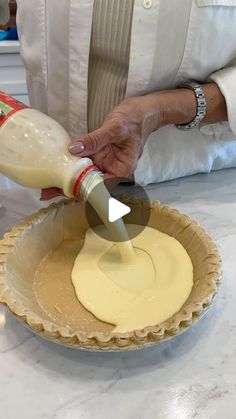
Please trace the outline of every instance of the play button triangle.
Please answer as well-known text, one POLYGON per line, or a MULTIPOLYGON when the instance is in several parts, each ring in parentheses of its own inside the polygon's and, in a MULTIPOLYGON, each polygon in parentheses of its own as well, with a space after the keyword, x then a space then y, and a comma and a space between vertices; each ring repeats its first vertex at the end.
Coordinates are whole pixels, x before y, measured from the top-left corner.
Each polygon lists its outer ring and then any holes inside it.
POLYGON ((131 212, 131 208, 126 205, 122 203, 116 199, 112 198, 110 198, 109 201, 109 222, 113 223, 114 222, 120 219, 131 212))

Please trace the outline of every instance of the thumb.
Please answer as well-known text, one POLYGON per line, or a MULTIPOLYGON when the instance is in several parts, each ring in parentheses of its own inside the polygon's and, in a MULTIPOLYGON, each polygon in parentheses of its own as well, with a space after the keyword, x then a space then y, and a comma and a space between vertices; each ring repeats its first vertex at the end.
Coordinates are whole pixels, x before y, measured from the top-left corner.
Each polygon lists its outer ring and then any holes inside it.
POLYGON ((88 157, 92 155, 97 152, 104 147, 109 144, 110 140, 110 136, 109 132, 105 129, 101 128, 97 130, 83 136, 79 139, 72 142, 69 146, 69 150, 72 154, 77 155, 81 157, 88 157))

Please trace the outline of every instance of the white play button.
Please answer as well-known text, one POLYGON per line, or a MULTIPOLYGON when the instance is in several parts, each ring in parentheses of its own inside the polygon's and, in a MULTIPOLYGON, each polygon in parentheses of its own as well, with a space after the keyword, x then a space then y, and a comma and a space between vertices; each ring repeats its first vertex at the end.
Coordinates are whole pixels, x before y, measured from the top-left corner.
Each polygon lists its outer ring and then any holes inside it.
POLYGON ((114 222, 120 219, 131 212, 131 210, 128 206, 113 198, 110 198, 109 201, 109 222, 113 223, 114 222))
MULTIPOLYGON (((108 181, 109 190, 111 194, 105 202, 100 203, 104 206, 102 214, 102 219, 90 203, 94 200, 87 199, 85 204, 86 216, 89 225, 91 229, 94 229, 94 232, 102 238, 108 240, 112 243, 116 242, 119 243, 123 240, 127 241, 127 237, 125 234, 122 239, 121 234, 116 234, 119 229, 119 225, 115 228, 115 222, 120 223, 122 219, 128 224, 137 221, 137 217, 140 218, 140 214, 142 214, 141 224, 137 225, 136 228, 129 232, 129 238, 131 240, 138 236, 145 228, 149 223, 152 206, 149 202, 149 197, 144 188, 136 183, 133 185, 128 178, 126 183, 123 178, 121 183, 121 178, 113 178, 108 181), (106 220, 107 218, 107 223, 114 227, 116 231, 115 236, 107 231, 109 230, 103 228, 99 229, 95 226, 102 226, 106 220), (141 204, 136 206, 136 199, 141 204), (112 184, 117 185, 111 189, 112 184)), ((93 194, 93 198, 101 195, 101 185, 99 181, 97 185, 92 190, 93 194)))

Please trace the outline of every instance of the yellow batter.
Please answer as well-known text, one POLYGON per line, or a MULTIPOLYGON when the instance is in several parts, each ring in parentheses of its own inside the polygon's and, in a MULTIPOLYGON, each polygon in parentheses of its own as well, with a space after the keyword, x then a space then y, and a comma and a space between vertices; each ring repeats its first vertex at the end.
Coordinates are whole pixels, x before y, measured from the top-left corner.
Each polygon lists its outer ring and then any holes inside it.
MULTIPOLYGON (((137 256, 128 263, 122 262, 117 246, 99 236, 91 229, 87 233, 84 246, 77 258, 72 273, 72 279, 78 299, 85 308, 101 320, 114 325, 113 332, 127 332, 161 323, 169 318, 180 309, 190 294, 193 284, 193 268, 190 258, 182 245, 175 239, 150 227, 146 227, 143 232, 133 239, 133 243, 137 256)), ((134 231, 138 227, 134 225, 127 225, 129 235, 135 236, 134 231)), ((104 225, 97 228, 105 230, 104 225)))

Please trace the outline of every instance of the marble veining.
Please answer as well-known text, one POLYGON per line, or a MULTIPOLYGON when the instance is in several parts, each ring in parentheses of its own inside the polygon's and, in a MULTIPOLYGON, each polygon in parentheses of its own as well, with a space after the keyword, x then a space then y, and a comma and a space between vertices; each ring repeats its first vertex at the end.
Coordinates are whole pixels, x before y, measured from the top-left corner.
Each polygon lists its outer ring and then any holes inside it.
MULTIPOLYGON (((146 189, 152 199, 157 199, 194 217, 216 240, 222 256, 224 272, 222 288, 213 306, 206 316, 188 332, 168 342, 149 349, 128 353, 92 353, 67 349, 53 344, 36 336, 23 327, 1 306, 0 311, 0 418, 5 419, 109 419, 172 419, 176 417, 182 419, 236 419, 235 407, 236 403, 236 313, 235 306, 236 284, 235 278, 236 220, 236 170, 232 169, 205 175, 198 175, 157 185, 151 185, 146 189)), ((0 191, 0 236, 14 224, 30 213, 47 204, 39 202, 38 193, 22 189, 0 191)))

